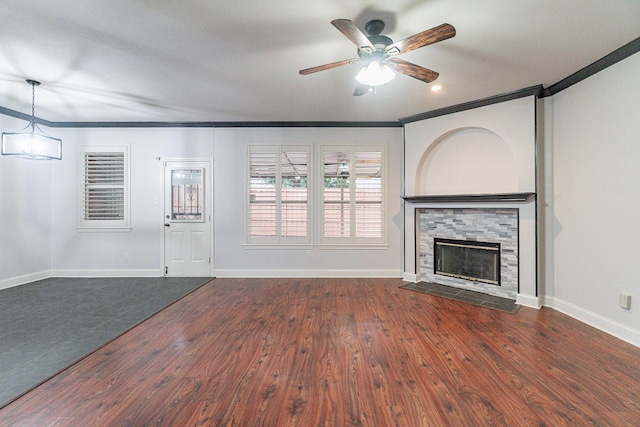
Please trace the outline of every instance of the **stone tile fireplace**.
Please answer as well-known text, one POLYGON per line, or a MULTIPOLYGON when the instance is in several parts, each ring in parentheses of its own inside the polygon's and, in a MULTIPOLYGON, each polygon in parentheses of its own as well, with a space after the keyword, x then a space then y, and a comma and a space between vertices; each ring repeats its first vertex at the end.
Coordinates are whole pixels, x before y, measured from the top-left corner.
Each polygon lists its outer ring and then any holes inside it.
POLYGON ((436 283, 516 300, 521 305, 538 306, 537 294, 535 226, 535 197, 533 193, 513 193, 507 194, 483 195, 425 196, 405 197, 405 224, 415 224, 413 231, 405 229, 405 242, 414 242, 413 247, 405 244, 405 281, 436 283), (451 266, 436 265, 437 251, 443 251, 450 264, 452 258, 456 258, 451 266), (407 271, 412 263, 415 272, 407 271))
POLYGON ((518 210, 511 208, 421 208, 417 210, 418 274, 419 280, 472 290, 515 300, 518 289, 518 210), (435 262, 436 258, 435 243, 443 240, 447 242, 460 242, 451 247, 459 256, 467 258, 457 262, 461 271, 449 273, 437 270, 435 262), (493 262, 479 254, 473 254, 473 248, 481 243, 494 247, 498 246, 497 264, 499 268, 495 280, 484 279, 475 274, 471 274, 472 270, 482 270, 491 269, 490 265, 482 265, 493 262), (453 248, 460 248, 457 252, 453 248), (462 274, 467 270, 467 274, 462 274))

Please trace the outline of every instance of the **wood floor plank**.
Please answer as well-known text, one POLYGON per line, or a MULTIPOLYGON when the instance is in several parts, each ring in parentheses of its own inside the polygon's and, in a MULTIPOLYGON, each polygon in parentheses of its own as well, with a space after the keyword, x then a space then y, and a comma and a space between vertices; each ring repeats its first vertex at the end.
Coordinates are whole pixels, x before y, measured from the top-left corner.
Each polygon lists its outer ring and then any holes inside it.
POLYGON ((447 426, 520 425, 551 426, 573 425, 632 426, 640 421, 640 350, 551 309, 522 308, 514 315, 402 289, 400 279, 216 279, 148 320, 1 410, 0 426, 85 425, 112 426, 228 426, 447 426))

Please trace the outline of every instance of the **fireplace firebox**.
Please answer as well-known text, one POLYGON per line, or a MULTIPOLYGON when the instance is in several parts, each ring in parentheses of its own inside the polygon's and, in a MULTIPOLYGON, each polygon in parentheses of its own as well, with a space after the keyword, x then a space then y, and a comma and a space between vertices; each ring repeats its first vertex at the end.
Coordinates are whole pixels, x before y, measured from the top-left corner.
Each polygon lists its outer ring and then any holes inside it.
POLYGON ((483 242, 468 240, 456 240, 450 239, 434 238, 434 274, 449 276, 472 281, 486 283, 500 286, 500 243, 483 242))

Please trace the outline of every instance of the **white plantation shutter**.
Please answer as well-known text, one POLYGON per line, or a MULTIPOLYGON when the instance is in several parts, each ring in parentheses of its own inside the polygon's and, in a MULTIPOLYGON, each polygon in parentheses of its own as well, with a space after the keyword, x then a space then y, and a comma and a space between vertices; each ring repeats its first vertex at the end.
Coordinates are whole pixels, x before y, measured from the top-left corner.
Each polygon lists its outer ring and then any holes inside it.
POLYGON ((80 191, 81 199, 80 203, 79 224, 80 229, 94 229, 98 230, 109 229, 129 229, 128 150, 128 146, 87 146, 81 148, 81 157, 82 165, 80 182, 81 186, 80 191))
POLYGON ((308 151, 283 150, 281 153, 280 171, 281 211, 281 222, 280 235, 285 238, 307 238, 309 231, 309 222, 308 189, 307 185, 308 181, 308 151))
POLYGON ((277 216, 276 212, 277 200, 276 196, 277 156, 275 151, 249 151, 249 158, 250 166, 249 189, 250 200, 249 203, 249 236, 254 237, 276 237, 276 222, 277 216))
POLYGON ((249 245, 307 245, 313 243, 327 247, 382 247, 387 245, 386 160, 386 145, 318 145, 315 165, 311 156, 314 146, 262 145, 247 145, 247 202, 245 243, 249 245), (313 181, 312 164, 319 169, 313 181), (319 233, 315 238, 312 231, 319 233))
POLYGON ((322 214, 322 226, 321 243, 331 245, 361 245, 382 244, 386 243, 385 230, 385 150, 383 146, 368 147, 364 146, 323 146, 322 151, 323 169, 322 214))
POLYGON ((341 151, 327 150, 323 152, 324 187, 323 190, 323 237, 328 238, 349 238, 351 235, 351 184, 352 182, 350 173, 351 155, 351 151, 341 151))
POLYGON ((310 240, 308 175, 310 152, 310 147, 290 146, 248 146, 247 154, 249 175, 248 182, 247 243, 254 244, 307 244, 310 240))
POLYGON ((383 171, 382 156, 382 151, 356 151, 355 156, 355 191, 356 195, 355 199, 355 214, 356 218, 355 233, 357 238, 379 238, 383 237, 384 216, 383 183, 382 175, 383 171))
POLYGON ((83 202, 84 220, 114 220, 118 221, 124 219, 125 203, 124 197, 125 193, 125 162, 124 153, 90 152, 84 154, 84 193, 83 202))

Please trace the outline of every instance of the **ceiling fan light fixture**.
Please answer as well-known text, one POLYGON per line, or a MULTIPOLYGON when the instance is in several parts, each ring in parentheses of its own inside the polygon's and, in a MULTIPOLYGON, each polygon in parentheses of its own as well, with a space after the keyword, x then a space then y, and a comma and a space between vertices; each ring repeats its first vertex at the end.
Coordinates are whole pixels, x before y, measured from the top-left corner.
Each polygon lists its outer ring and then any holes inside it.
POLYGON ((15 132, 2 132, 1 154, 35 160, 50 160, 52 159, 61 160, 62 156, 62 140, 45 134, 37 125, 35 121, 35 86, 41 85, 39 81, 32 80, 25 81, 32 86, 32 111, 30 123, 26 127, 19 131, 15 132))
POLYGON ((377 61, 372 61, 364 66, 357 75, 356 79, 359 83, 370 86, 379 86, 388 83, 395 78, 395 72, 385 63, 381 64, 377 61))
POLYGON ((349 165, 346 161, 342 161, 339 165, 338 170, 338 175, 342 178, 349 178, 350 173, 349 170, 349 165))

